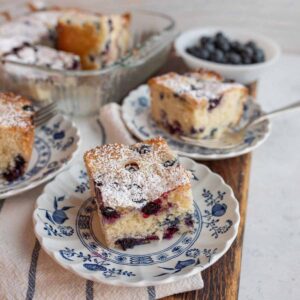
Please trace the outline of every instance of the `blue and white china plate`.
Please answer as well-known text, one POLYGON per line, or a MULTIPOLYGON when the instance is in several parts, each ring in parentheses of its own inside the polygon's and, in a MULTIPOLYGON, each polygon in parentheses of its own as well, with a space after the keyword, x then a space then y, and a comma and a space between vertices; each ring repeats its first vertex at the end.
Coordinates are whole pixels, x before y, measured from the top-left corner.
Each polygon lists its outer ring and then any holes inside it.
POLYGON ((75 165, 59 175, 50 183, 46 187, 43 193, 37 200, 36 208, 33 215, 36 235, 44 250, 58 263, 65 268, 87 279, 113 285, 126 286, 147 286, 168 283, 193 275, 209 267, 224 255, 233 242, 238 232, 239 220, 239 206, 231 188, 225 184, 222 178, 209 170, 206 166, 199 164, 188 158, 181 158, 181 163, 193 173, 192 185, 196 218, 197 222, 193 232, 175 236, 170 240, 156 241, 146 245, 137 246, 133 249, 125 251, 109 248, 103 243, 95 201, 91 199, 87 174, 83 165, 75 165))
MULTIPOLYGON (((198 146, 191 145, 179 140, 157 125, 155 121, 151 118, 150 109, 150 104, 151 100, 148 85, 142 85, 130 93, 124 100, 122 108, 122 117, 129 131, 136 137, 141 140, 143 140, 158 136, 161 136, 166 139, 170 147, 177 152, 177 153, 191 158, 205 160, 214 160, 235 157, 247 153, 251 151, 263 143, 269 135, 271 128, 269 121, 267 120, 259 124, 248 130, 243 143, 231 149, 222 150, 214 149, 209 149, 198 146)), ((244 113, 239 125, 241 127, 249 121, 262 113, 260 106, 249 98, 244 107, 244 113)))
POLYGON ((75 126, 75 124, 60 115, 56 115, 43 126, 36 128, 35 133, 35 137, 33 151, 26 173, 18 179, 10 183, 4 180, 0 180, 0 199, 10 197, 31 189, 51 179, 59 173, 72 159, 78 149, 78 144, 80 139, 78 130, 75 126))

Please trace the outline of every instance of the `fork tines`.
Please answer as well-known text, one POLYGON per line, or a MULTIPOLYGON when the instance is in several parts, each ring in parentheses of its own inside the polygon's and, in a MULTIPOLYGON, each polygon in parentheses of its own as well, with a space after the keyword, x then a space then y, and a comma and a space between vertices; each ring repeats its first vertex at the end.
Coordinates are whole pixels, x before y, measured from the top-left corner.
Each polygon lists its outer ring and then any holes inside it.
POLYGON ((58 113, 56 102, 53 102, 41 108, 35 113, 34 122, 36 127, 40 126, 44 124, 54 116, 58 113))

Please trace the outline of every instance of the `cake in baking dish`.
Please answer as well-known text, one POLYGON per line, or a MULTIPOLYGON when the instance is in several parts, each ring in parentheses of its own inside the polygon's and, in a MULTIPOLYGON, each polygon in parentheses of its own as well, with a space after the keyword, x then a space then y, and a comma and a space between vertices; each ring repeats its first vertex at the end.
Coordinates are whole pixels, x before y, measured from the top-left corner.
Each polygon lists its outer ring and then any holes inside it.
POLYGON ((33 121, 34 111, 30 101, 23 97, 10 93, 0 93, 0 177, 1 177, 8 181, 12 181, 23 175, 25 171, 31 156, 34 140, 34 126, 33 121))
MULTIPOLYGON (((61 51, 45 46, 36 45, 34 46, 26 45, 14 49, 10 52, 5 54, 2 59, 5 62, 10 61, 17 62, 50 68, 56 70, 80 70, 80 57, 76 55, 69 53, 61 51)), ((17 69, 17 71, 21 71, 17 69)))
POLYGON ((83 69, 98 69, 106 66, 114 62, 123 55, 127 51, 129 44, 129 34, 130 16, 129 14, 117 15, 98 15, 80 11, 70 11, 61 16, 58 21, 57 30, 57 45, 59 50, 61 50, 74 53, 80 56, 83 69))
POLYGON ((244 104, 247 98, 248 92, 246 87, 237 83, 230 83, 222 81, 222 77, 216 73, 201 70, 198 72, 193 72, 182 75, 175 73, 170 73, 150 79, 148 83, 151 95, 151 115, 154 120, 173 134, 188 136, 196 139, 205 138, 212 138, 222 134, 228 127, 236 125, 239 121, 243 113, 244 104))
POLYGON ((124 250, 142 244, 149 243, 153 240, 169 239, 176 233, 191 231, 194 225, 193 215, 194 211, 190 179, 189 174, 179 162, 177 157, 169 148, 166 142, 160 137, 130 146, 118 144, 109 144, 95 148, 85 153, 84 158, 87 170, 90 178, 91 190, 96 199, 102 230, 109 247, 118 247, 124 250))

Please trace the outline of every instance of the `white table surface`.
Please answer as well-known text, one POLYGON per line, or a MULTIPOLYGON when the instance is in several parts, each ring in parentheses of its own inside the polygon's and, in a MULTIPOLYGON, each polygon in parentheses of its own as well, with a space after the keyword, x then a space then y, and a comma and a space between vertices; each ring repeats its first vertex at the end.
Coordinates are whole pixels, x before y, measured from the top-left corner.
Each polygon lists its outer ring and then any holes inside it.
MULTIPOLYGON (((273 120, 272 133, 264 145, 254 151, 251 171, 249 196, 243 253, 239 300, 250 299, 295 300, 300 298, 300 198, 300 110, 283 115, 273 120)), ((272 71, 267 74, 259 83, 258 99, 266 111, 300 99, 300 56, 290 55, 284 55, 272 71)))
MULTIPOLYGON (((274 120, 271 135, 264 145, 254 151, 251 171, 249 196, 242 265, 239 300, 249 299, 296 300, 300 299, 300 198, 300 110, 275 118, 274 120)), ((258 98, 265 111, 270 110, 293 101, 300 100, 300 55, 284 55, 273 69, 264 76, 259 83, 258 98)), ((97 125, 87 125, 86 121, 77 119, 77 123, 81 130, 85 150, 97 144, 97 129, 88 127, 97 125)))

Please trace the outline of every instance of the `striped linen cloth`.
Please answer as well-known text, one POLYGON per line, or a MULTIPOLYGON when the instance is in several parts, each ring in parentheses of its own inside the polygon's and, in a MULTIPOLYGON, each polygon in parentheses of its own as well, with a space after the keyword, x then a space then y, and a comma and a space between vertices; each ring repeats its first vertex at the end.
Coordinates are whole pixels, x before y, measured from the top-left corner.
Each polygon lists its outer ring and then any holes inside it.
MULTIPOLYGON (((163 285, 137 288, 119 287, 111 286, 86 280, 64 269, 53 261, 42 249, 34 234, 33 230, 32 213, 34 209, 36 199, 42 192, 44 185, 41 186, 17 196, 4 200, 0 200, 0 299, 14 299, 13 300, 24 299, 28 300, 33 299, 85 299, 90 300, 95 299, 108 300, 113 299, 131 300, 158 299, 170 295, 203 288, 203 281, 200 273, 177 282, 163 285)), ((109 104, 101 110, 100 117, 101 122, 104 126, 107 143, 113 142, 130 143, 135 142, 126 130, 121 120, 119 111, 120 107, 115 104, 109 104), (109 127, 104 125, 109 123, 109 127)), ((88 132, 87 127, 80 131, 88 132)), ((85 138, 89 134, 84 134, 85 138)))

